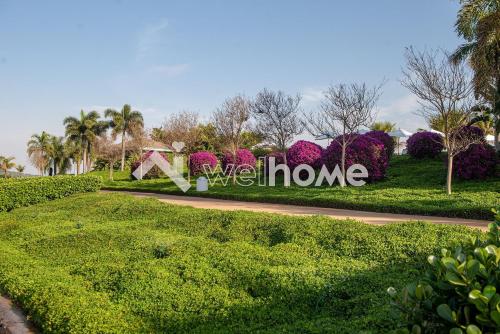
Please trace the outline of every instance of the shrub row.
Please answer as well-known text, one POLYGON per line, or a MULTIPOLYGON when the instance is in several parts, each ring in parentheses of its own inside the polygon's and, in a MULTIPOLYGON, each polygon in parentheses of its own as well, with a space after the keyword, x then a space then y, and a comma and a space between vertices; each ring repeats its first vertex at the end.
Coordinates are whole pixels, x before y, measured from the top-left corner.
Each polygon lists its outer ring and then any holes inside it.
POLYGON ((85 175, 76 176, 64 175, 66 176, 40 177, 16 179, 8 179, 0 182, 0 212, 5 211, 9 211, 15 208, 31 205, 51 200, 65 197, 73 194, 87 192, 93 192, 97 191, 101 188, 102 182, 101 177, 85 175))

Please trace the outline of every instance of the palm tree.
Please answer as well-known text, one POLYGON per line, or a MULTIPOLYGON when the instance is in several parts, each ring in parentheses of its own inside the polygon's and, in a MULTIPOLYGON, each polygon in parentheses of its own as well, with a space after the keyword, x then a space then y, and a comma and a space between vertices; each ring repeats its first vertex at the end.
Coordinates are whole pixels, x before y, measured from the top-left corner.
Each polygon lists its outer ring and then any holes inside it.
POLYGON ((125 139, 126 135, 134 136, 134 131, 138 128, 143 128, 143 118, 142 114, 138 111, 131 111, 131 105, 125 104, 120 112, 113 109, 107 109, 105 112, 105 117, 111 118, 110 126, 113 130, 113 136, 115 137, 119 134, 121 134, 121 171, 125 170, 124 169, 125 163, 125 139))
POLYGON ((16 168, 17 172, 22 173, 24 172, 25 168, 25 166, 23 165, 17 165, 16 168))
POLYGON ((0 171, 1 169, 4 173, 4 177, 7 178, 8 176, 8 170, 15 167, 16 164, 12 161, 16 158, 12 157, 6 157, 0 156, 0 171))
POLYGON ((377 122, 374 122, 370 127, 371 130, 375 130, 379 131, 390 132, 394 130, 395 130, 396 125, 397 124, 386 121, 381 121, 377 122))
POLYGON ((65 145, 65 150, 68 157, 76 167, 76 174, 78 175, 80 174, 81 162, 82 164, 83 151, 81 142, 73 140, 66 140, 65 145))
POLYGON ((60 174, 64 174, 70 169, 71 165, 70 159, 67 153, 65 146, 64 137, 53 136, 51 139, 51 149, 49 153, 54 170, 54 175, 60 174))
POLYGON ((39 171, 41 175, 44 175, 46 169, 49 163, 49 154, 51 150, 51 135, 44 131, 40 134, 34 134, 28 142, 28 147, 27 152, 30 159, 32 163, 39 171))
POLYGON ((66 128, 66 135, 69 140, 80 143, 82 148, 83 170, 84 172, 89 170, 90 166, 90 155, 93 142, 97 136, 105 132, 107 128, 107 123, 99 120, 100 116, 98 112, 94 111, 87 113, 81 110, 79 117, 69 117, 65 118, 63 123, 66 128))
POLYGON ((495 147, 500 151, 500 145, 498 138, 500 131, 500 1, 496 0, 461 0, 462 6, 459 12, 455 26, 458 35, 464 38, 467 42, 462 45, 451 55, 450 59, 454 62, 460 62, 467 59, 474 72, 474 76, 473 80, 476 96, 484 98, 491 106, 490 116, 495 128, 495 147))

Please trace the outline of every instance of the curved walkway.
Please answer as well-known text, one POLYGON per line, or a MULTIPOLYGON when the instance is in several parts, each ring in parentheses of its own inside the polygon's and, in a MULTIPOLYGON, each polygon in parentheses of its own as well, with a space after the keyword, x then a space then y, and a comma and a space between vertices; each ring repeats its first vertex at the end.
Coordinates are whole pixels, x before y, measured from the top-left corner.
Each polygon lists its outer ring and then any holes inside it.
POLYGON ((226 200, 202 197, 182 196, 152 193, 125 191, 116 191, 123 192, 139 197, 149 197, 156 198, 163 202, 197 208, 225 210, 244 210, 248 211, 274 213, 290 215, 322 215, 331 217, 337 219, 354 219, 368 224, 377 225, 409 221, 425 221, 437 224, 442 224, 463 225, 487 231, 488 221, 458 218, 453 218, 430 216, 382 213, 339 209, 279 204, 226 200))

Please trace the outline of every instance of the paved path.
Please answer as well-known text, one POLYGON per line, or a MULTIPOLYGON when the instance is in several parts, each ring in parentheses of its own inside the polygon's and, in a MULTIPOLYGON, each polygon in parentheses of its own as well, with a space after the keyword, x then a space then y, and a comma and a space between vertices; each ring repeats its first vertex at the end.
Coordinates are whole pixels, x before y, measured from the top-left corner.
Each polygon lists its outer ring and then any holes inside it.
POLYGON ((438 224, 447 224, 464 225, 483 230, 487 230, 488 221, 457 218, 451 218, 431 216, 413 215, 383 213, 349 210, 292 205, 226 200, 202 197, 182 196, 150 193, 125 191, 127 193, 139 197, 151 197, 156 198, 163 202, 180 205, 207 209, 230 210, 243 210, 257 212, 264 212, 291 215, 323 215, 338 219, 353 219, 370 224, 377 225, 409 221, 426 221, 438 224))
POLYGON ((36 330, 26 318, 20 309, 15 306, 9 299, 1 295, 0 296, 0 334, 34 334, 38 332, 36 330))

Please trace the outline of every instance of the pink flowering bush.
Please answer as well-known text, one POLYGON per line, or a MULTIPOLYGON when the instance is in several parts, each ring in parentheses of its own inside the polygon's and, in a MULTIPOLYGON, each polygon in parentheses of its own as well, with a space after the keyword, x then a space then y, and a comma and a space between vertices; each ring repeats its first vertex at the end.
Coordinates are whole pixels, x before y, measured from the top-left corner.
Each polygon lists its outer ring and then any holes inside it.
POLYGON ((274 157, 275 159, 275 165, 284 164, 285 160, 285 154, 282 152, 274 152, 267 154, 264 159, 265 163, 264 171, 266 175, 268 174, 269 170, 268 168, 269 164, 269 158, 274 157))
POLYGON ((190 155, 189 162, 189 167, 191 175, 197 175, 204 174, 205 170, 204 166, 209 166, 213 171, 218 163, 217 157, 212 152, 204 151, 200 151, 190 155))
POLYGON ((233 170, 239 171, 246 167, 250 167, 255 168, 256 164, 256 158, 250 150, 246 149, 238 149, 236 155, 236 161, 234 161, 233 153, 227 152, 225 153, 222 159, 222 168, 224 172, 228 169, 228 173, 231 173, 227 167, 229 165, 234 165, 233 170))
MULTIPOLYGON (((366 167, 368 171, 368 176, 365 180, 370 182, 380 180, 384 178, 388 165, 388 158, 385 149, 384 144, 379 140, 366 135, 351 135, 355 137, 354 141, 346 148, 346 170, 354 164, 360 164, 366 167)), ((340 144, 341 140, 341 137, 337 137, 323 152, 322 157, 322 162, 331 173, 337 165, 338 165, 341 170, 341 164, 342 148, 340 144)))
POLYGON ((306 164, 311 166, 315 169, 321 168, 321 155, 323 150, 321 146, 311 142, 303 140, 300 140, 295 143, 289 148, 286 156, 287 158, 287 164, 292 172, 298 165, 302 164, 306 164))
POLYGON ((494 175, 497 161, 495 149, 490 145, 483 143, 478 144, 472 144, 467 150, 456 155, 454 159, 453 170, 456 176, 462 179, 482 179, 494 175))
POLYGON ((408 154, 414 158, 418 159, 429 158, 434 158, 438 156, 443 149, 443 140, 441 135, 434 133, 426 131, 421 131, 423 132, 418 132, 410 136, 406 142, 408 154))
MULTIPOLYGON (((155 151, 149 151, 145 153, 144 153, 141 158, 135 161, 131 164, 131 178, 135 180, 135 178, 132 174, 136 169, 140 167, 141 162, 143 162, 149 158, 153 153, 155 151)), ((164 175, 163 171, 158 167, 157 166, 153 166, 143 177, 143 179, 151 179, 158 178, 164 175)), ((159 152, 160 155, 167 160, 169 160, 167 155, 163 152, 159 152)))
POLYGON ((383 143, 384 145, 387 156, 390 160, 390 158, 393 154, 395 149, 395 144, 394 139, 385 132, 383 131, 374 130, 366 133, 365 135, 376 139, 383 143))

